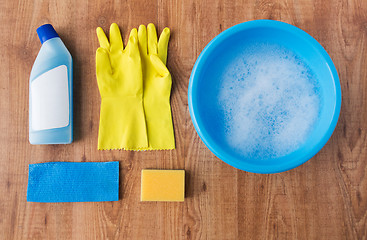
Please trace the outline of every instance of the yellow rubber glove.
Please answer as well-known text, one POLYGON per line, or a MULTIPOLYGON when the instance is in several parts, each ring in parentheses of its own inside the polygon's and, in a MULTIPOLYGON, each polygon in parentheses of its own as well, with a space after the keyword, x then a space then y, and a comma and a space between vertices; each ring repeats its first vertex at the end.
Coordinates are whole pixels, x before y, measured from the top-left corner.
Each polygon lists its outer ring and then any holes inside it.
POLYGON ((154 150, 175 149, 175 144, 174 135, 171 112, 170 101, 170 97, 172 81, 170 73, 166 66, 168 43, 170 35, 169 27, 164 29, 161 34, 158 43, 157 39, 156 27, 152 24, 148 24, 147 29, 144 25, 140 25, 138 32, 139 47, 141 58, 143 74, 144 90, 144 108, 147 126, 148 137, 149 141, 149 147, 145 150, 154 150))
POLYGON ((117 24, 113 23, 110 28, 110 42, 101 28, 97 28, 97 34, 100 45, 96 53, 96 70, 98 86, 101 96, 101 103, 100 120, 98 140, 98 150, 117 149, 134 150, 147 149, 148 143, 146 125, 143 102, 143 85, 141 61, 138 44, 137 29, 132 29, 126 48, 124 49, 120 32, 117 24))

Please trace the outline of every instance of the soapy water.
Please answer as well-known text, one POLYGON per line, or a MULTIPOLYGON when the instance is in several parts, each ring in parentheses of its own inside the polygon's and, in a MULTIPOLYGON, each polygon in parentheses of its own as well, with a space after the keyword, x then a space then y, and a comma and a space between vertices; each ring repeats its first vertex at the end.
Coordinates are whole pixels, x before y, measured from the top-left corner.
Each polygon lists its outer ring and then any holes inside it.
POLYGON ((304 143, 318 118, 320 105, 320 96, 318 82, 310 68, 293 53, 286 49, 277 45, 265 44, 254 44, 246 47, 240 55, 224 70, 222 78, 223 82, 219 91, 218 103, 223 113, 225 129, 225 137, 228 144, 246 158, 257 159, 266 159, 282 157, 296 150, 300 145, 304 143))

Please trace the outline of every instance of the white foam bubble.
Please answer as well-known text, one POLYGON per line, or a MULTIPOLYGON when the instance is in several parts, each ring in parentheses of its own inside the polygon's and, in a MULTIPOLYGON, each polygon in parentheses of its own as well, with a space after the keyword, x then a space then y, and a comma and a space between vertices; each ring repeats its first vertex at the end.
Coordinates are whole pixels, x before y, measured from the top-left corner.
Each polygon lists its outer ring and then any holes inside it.
POLYGON ((226 142, 246 156, 257 159, 281 157, 297 149, 306 139, 318 117, 320 101, 317 81, 308 66, 298 59, 295 54, 277 45, 257 44, 246 48, 240 56, 232 62, 224 72, 222 77, 223 81, 220 90, 218 100, 224 114, 226 142))

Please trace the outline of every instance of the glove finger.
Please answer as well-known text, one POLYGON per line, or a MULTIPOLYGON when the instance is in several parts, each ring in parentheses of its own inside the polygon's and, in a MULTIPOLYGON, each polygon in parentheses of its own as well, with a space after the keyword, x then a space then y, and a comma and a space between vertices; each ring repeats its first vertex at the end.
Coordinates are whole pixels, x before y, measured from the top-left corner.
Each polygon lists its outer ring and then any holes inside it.
POLYGON ((123 50, 123 43, 120 31, 118 26, 116 23, 112 23, 110 27, 110 37, 111 51, 118 51, 123 50))
POLYGON ((170 29, 166 27, 162 32, 159 39, 158 44, 158 55, 160 59, 161 59, 164 64, 166 64, 167 57, 168 45, 169 40, 170 36, 170 29))
POLYGON ((97 49, 96 54, 96 68, 97 80, 99 79, 98 76, 106 74, 112 75, 112 68, 108 51, 105 49, 101 47, 97 49))
POLYGON ((155 24, 149 23, 147 27, 148 37, 148 53, 151 54, 157 54, 157 36, 156 29, 154 25, 155 24))
POLYGON ((102 28, 100 27, 99 26, 96 30, 97 35, 100 46, 101 47, 107 50, 108 52, 110 49, 110 45, 108 40, 102 28))
POLYGON ((147 54, 148 49, 147 48, 147 31, 145 26, 144 25, 140 25, 138 31, 138 41, 139 49, 141 53, 147 54))
POLYGON ((135 52, 137 53, 139 52, 138 43, 138 36, 137 29, 135 28, 133 28, 130 33, 129 39, 127 44, 126 49, 128 53, 130 56, 134 54, 135 52))
POLYGON ((157 71, 160 76, 164 77, 168 75, 169 75, 169 71, 166 66, 159 57, 159 56, 155 54, 151 54, 150 57, 150 59, 154 67, 157 71))

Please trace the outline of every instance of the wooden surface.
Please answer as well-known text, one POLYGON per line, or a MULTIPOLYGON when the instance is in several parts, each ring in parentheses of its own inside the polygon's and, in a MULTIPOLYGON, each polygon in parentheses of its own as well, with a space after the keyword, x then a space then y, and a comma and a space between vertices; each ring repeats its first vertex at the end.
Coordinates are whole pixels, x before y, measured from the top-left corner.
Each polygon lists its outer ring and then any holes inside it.
POLYGON ((223 0, 117 1, 31 1, 1 0, 0 5, 0 158, 0 239, 367 239, 367 105, 367 0, 255 0, 239 1, 223 0), (281 174, 265 175, 254 174, 236 170, 216 158, 204 145, 195 131, 190 119, 187 100, 187 90, 190 73, 196 59, 206 44, 220 32, 238 23, 261 18, 281 20, 295 25, 308 32, 322 44, 333 60, 339 73, 343 97, 341 115, 333 136, 322 150, 307 163, 293 170, 281 174), (169 47, 168 65, 173 77, 172 108, 177 149, 173 151, 134 152, 120 151, 97 151, 97 143, 100 99, 95 76, 95 52, 97 48, 96 27, 101 25, 106 31, 112 22, 118 22, 125 39, 131 28, 151 22, 155 23, 160 31, 166 26, 171 27, 172 35, 169 47), (49 146, 31 146, 28 142, 28 84, 31 67, 41 45, 34 30, 43 23, 52 23, 70 51, 74 59, 74 108, 75 140, 71 145, 49 146), (28 164, 52 161, 107 161, 120 160, 120 201, 99 203, 26 203, 28 164), (140 171, 144 168, 185 169, 188 175, 185 203, 140 203, 140 171))

